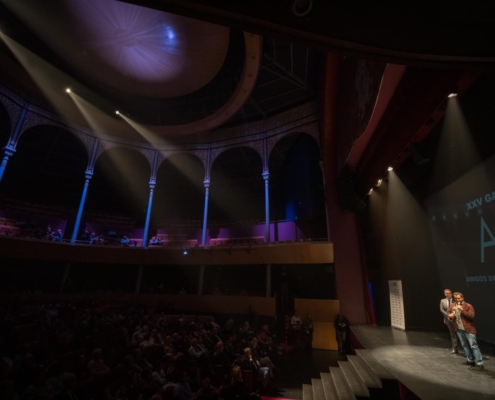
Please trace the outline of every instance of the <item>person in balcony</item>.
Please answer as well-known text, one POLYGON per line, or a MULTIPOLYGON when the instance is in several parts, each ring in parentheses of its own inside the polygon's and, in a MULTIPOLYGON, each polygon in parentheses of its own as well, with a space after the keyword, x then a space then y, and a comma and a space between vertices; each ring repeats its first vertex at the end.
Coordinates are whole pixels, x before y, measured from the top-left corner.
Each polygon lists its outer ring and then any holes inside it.
POLYGON ((89 244, 97 244, 98 240, 98 238, 94 232, 92 233, 91 234, 91 235, 89 239, 89 244))
POLYGON ((61 230, 62 229, 58 229, 53 235, 53 240, 57 242, 63 242, 63 234, 61 230))
POLYGON ((124 235, 120 242, 122 244, 125 246, 128 246, 130 242, 130 239, 125 235, 124 235))
POLYGON ((89 241, 91 236, 90 230, 89 230, 88 226, 86 226, 81 236, 81 240, 84 241, 89 241))
POLYGON ((49 240, 53 240, 53 233, 50 225, 48 225, 45 232, 45 239, 49 240))

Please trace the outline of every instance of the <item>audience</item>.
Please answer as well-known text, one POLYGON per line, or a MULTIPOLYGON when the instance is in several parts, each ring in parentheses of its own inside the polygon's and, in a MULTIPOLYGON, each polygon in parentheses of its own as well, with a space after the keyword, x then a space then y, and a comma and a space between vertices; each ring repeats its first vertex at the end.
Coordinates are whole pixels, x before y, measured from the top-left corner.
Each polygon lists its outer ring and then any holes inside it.
POLYGON ((176 308, 167 303, 159 304, 150 311, 146 305, 119 301, 107 302, 95 302, 87 300, 47 303, 26 302, 18 299, 14 301, 0 300, 0 361, 0 398, 28 399, 121 400, 125 399, 206 400, 230 399, 253 400, 258 397, 254 390, 265 390, 273 376, 274 361, 279 359, 278 349, 267 327, 257 332, 246 322, 241 329, 232 318, 222 327, 213 319, 183 317, 171 319, 163 312, 176 308), (246 381, 242 374, 249 369, 252 373, 253 381, 246 381), (21 325, 29 328, 20 330, 21 325), (258 377, 261 384, 257 388, 258 377))

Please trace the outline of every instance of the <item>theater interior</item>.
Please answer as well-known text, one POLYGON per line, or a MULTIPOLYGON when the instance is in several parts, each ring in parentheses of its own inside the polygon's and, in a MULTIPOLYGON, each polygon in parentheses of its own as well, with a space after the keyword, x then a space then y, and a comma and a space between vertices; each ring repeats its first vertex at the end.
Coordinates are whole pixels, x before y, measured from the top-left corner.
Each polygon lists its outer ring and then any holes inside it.
POLYGON ((0 399, 145 399, 162 400, 274 398, 317 400, 368 398, 405 399, 484 399, 493 396, 495 321, 492 316, 495 305, 495 128, 495 53, 492 36, 495 5, 448 3, 390 6, 360 1, 341 3, 307 0, 231 2, 192 0, 0 0, 0 359, 0 399), (462 366, 462 352, 451 357, 449 336, 438 307, 445 288, 461 293, 476 310, 476 335, 486 370, 476 375, 462 366), (255 337, 260 343, 263 361, 252 376, 243 351, 255 337), (231 357, 228 367, 216 365, 217 342, 223 342, 231 357), (242 392, 232 397, 235 364, 242 368, 242 392), (345 341, 340 343, 337 315, 346 316, 345 341), (456 383, 444 384, 447 372, 463 376, 456 383), (206 353, 195 359, 195 338, 206 353))

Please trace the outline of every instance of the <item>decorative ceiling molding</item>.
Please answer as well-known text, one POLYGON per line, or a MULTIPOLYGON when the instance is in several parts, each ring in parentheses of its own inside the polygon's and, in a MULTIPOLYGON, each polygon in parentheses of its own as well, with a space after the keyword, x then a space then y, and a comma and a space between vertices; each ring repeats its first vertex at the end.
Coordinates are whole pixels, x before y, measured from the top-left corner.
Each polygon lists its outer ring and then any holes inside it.
POLYGON ((146 126, 146 128, 160 135, 185 135, 211 131, 226 122, 237 113, 248 99, 256 84, 257 79, 262 58, 262 37, 255 34, 244 32, 245 46, 245 52, 243 72, 239 83, 236 90, 230 99, 222 107, 212 114, 201 120, 186 124, 173 126, 146 126))
MULTIPOLYGON (((134 149, 142 153, 152 166, 152 156, 155 150, 159 150, 158 161, 158 166, 168 157, 174 154, 181 153, 193 154, 201 160, 206 170, 208 148, 213 147, 211 163, 222 152, 227 149, 237 147, 251 147, 263 158, 263 151, 262 144, 264 137, 268 138, 269 152, 282 137, 292 133, 301 132, 311 134, 319 144, 319 138, 317 105, 314 100, 261 121, 257 121, 240 126, 210 133, 218 140, 210 144, 206 143, 162 144, 160 145, 107 135, 96 134, 86 127, 70 121, 59 115, 34 105, 30 105, 22 131, 38 125, 51 125, 65 129, 78 137, 84 144, 90 157, 96 139, 100 139, 96 159, 104 151, 117 146, 134 149)), ((8 102, 21 105, 24 100, 13 93, 0 84, 0 100, 4 105, 8 102)))

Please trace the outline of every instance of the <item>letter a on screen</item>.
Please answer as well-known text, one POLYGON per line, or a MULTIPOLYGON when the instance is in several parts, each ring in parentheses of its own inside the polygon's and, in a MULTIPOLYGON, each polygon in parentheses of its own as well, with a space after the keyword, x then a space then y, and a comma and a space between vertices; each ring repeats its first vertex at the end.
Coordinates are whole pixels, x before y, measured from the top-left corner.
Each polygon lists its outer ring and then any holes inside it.
POLYGON ((485 255, 485 248, 493 246, 495 246, 495 237, 484 220, 482 216, 481 218, 481 263, 484 263, 485 255), (485 230, 489 236, 490 236, 491 240, 485 242, 485 230))

